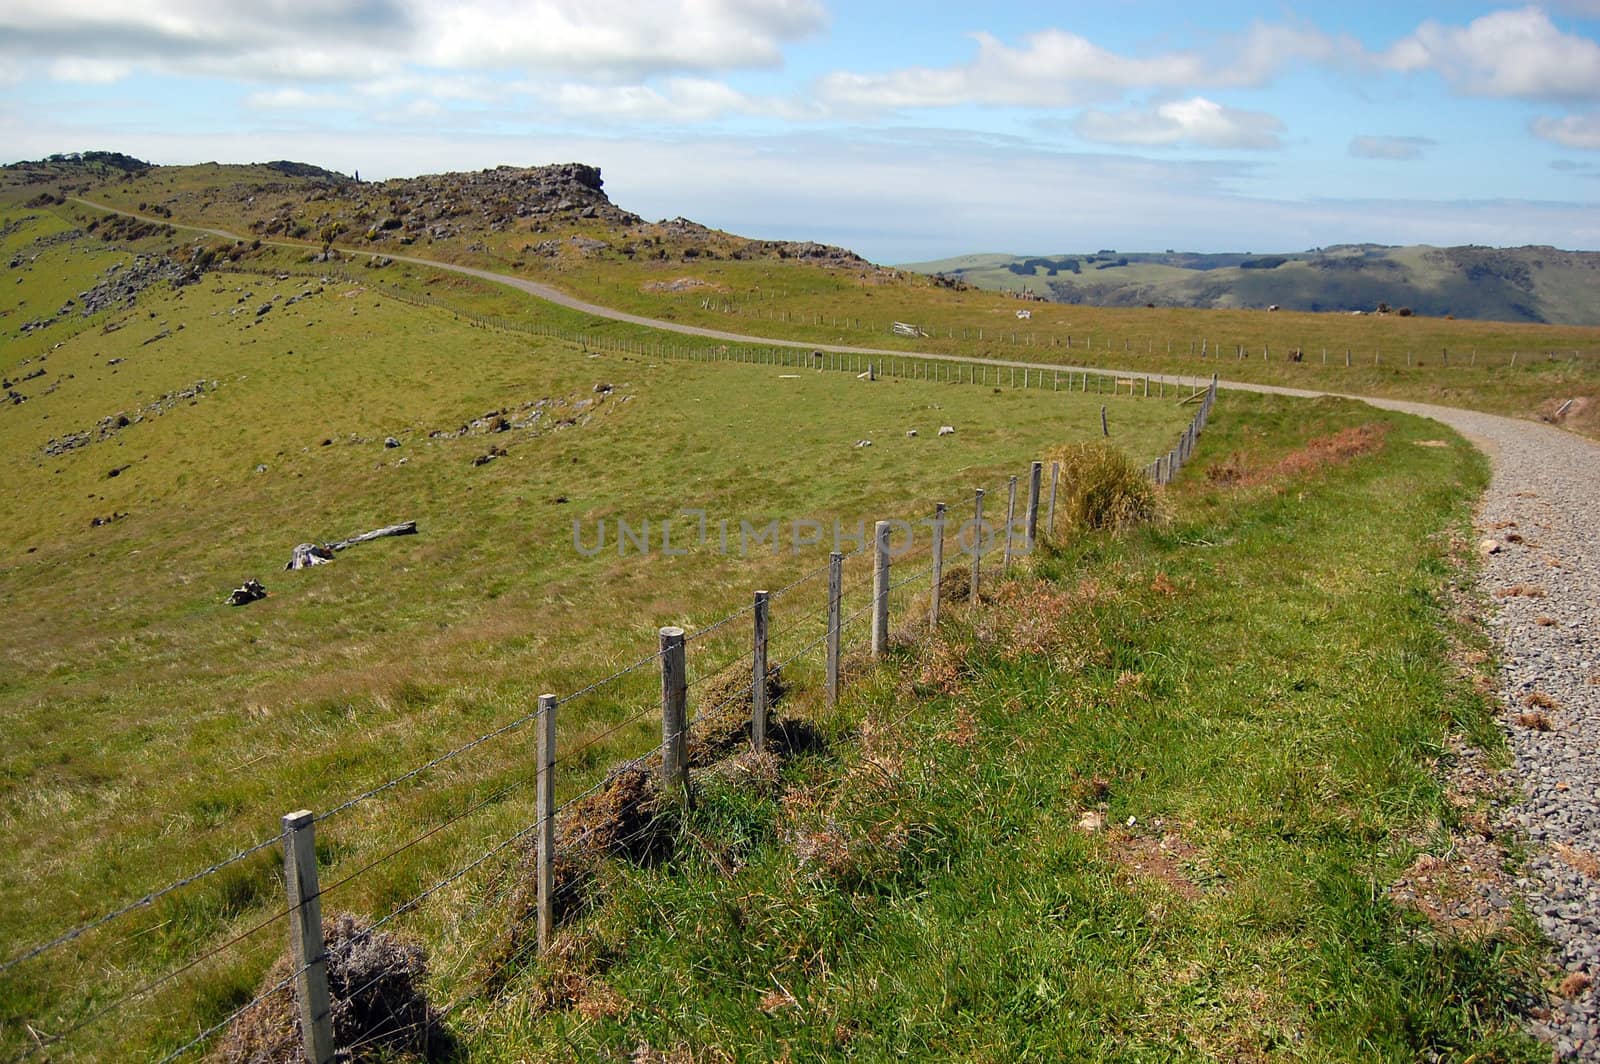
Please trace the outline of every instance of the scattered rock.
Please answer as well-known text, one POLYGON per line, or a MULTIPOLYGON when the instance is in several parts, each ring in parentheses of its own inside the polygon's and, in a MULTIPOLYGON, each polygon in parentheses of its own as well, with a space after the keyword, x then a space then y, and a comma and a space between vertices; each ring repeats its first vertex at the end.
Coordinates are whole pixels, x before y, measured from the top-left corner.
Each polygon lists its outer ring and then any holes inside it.
POLYGON ((267 597, 267 591, 258 581, 251 579, 245 581, 242 585, 234 589, 224 601, 227 605, 236 606, 241 606, 267 597))
POLYGON ((400 440, 392 436, 387 436, 384 441, 384 447, 390 449, 397 448, 401 446, 400 440))
POLYGON ((952 426, 945 425, 947 426, 941 426, 938 431, 938 436, 942 437, 955 434, 955 428, 952 426))

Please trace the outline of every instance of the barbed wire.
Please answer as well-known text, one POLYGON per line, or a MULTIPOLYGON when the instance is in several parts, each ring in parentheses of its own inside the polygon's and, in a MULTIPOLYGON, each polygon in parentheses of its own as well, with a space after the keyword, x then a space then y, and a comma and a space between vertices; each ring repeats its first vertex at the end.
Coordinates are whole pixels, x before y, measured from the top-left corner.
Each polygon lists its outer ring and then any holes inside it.
POLYGON ((692 690, 720 676, 727 675, 729 670, 747 660, 752 659, 754 652, 753 645, 732 658, 713 668, 698 670, 699 674, 696 678, 686 684, 686 689, 692 690))
POLYGON ((260 1005, 273 995, 285 989, 310 966, 306 965, 296 969, 274 986, 262 992, 250 1001, 231 1012, 228 1016, 202 1031, 188 1042, 161 1058, 158 1064, 169 1064, 232 1023, 246 1012, 260 1005))
POLYGON ((656 712, 658 707, 649 706, 630 717, 608 728, 571 751, 564 752, 553 761, 552 767, 558 766, 573 759, 612 735, 656 712))
POLYGON ((141 985, 116 996, 107 1004, 95 1010, 58 1033, 41 1039, 32 1047, 12 1059, 16 1061, 26 1060, 96 1023, 128 1003, 172 982, 187 972, 234 946, 274 923, 285 918, 293 911, 290 907, 278 911, 179 967, 141 985))
POLYGON ((753 613, 755 607, 753 601, 744 606, 708 625, 697 628, 692 632, 686 634, 684 639, 686 646, 715 632, 739 618, 747 614, 753 613))
POLYGON ((488 796, 474 803, 405 843, 391 849, 387 852, 327 886, 320 889, 320 895, 326 896, 374 868, 407 851, 427 839, 493 803, 501 800, 514 791, 527 784, 528 778, 523 776, 488 796))
POLYGON ((283 836, 276 835, 251 845, 203 869, 183 877, 130 903, 25 951, 0 964, 1 974, 44 953, 67 943, 139 909, 147 907, 166 896, 222 870, 280 842, 283 836))
MULTIPOLYGON (((539 710, 535 709, 511 721, 449 751, 411 770, 350 798, 314 818, 316 822, 325 821, 400 784, 432 769, 509 732, 519 729, 538 716, 539 710)), ((613 682, 659 657, 659 650, 557 701, 569 701, 613 682)))

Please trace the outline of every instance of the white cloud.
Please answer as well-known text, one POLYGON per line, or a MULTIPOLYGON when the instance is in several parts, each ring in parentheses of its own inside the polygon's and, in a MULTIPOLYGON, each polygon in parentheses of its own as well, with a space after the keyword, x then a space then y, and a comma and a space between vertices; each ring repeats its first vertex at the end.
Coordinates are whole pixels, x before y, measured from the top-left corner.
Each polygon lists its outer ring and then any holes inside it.
POLYGON ((973 34, 977 52, 969 62, 943 67, 909 67, 882 73, 835 72, 822 78, 817 90, 822 100, 845 108, 884 110, 969 104, 1062 107, 1116 98, 1128 91, 1262 85, 1296 62, 1334 62, 1360 55, 1360 46, 1309 27, 1256 24, 1243 34, 1224 40, 1214 51, 1178 50, 1142 57, 1114 53, 1077 34, 1053 28, 1024 35, 1019 45, 1009 45, 988 33, 973 34))
POLYGON ((1583 115, 1571 115, 1558 118, 1545 116, 1537 117, 1531 124, 1531 131, 1538 137, 1567 147, 1591 150, 1600 150, 1600 112, 1583 115))
POLYGON ((1421 159, 1427 150, 1437 145, 1436 141, 1430 138, 1419 136, 1360 135, 1351 139, 1347 151, 1352 157, 1392 161, 1411 161, 1421 159))
POLYGON ((807 117, 807 110, 797 104, 744 94, 719 81, 695 78, 670 78, 658 88, 646 85, 603 86, 570 82, 551 86, 523 85, 519 89, 541 99, 565 118, 592 118, 624 122, 690 123, 711 121, 730 116, 770 116, 797 119, 807 117))
POLYGON ((254 93, 245 99, 246 106, 256 110, 279 111, 323 110, 349 107, 348 101, 334 94, 309 92, 298 88, 282 88, 254 93))
POLYGON ((132 72, 133 64, 124 61, 83 58, 61 58, 50 64, 49 75, 52 80, 84 84, 108 84, 121 80, 132 72))
POLYGON ((1129 109, 1119 112, 1085 111, 1073 122, 1072 129, 1083 139, 1112 144, 1147 146, 1172 146, 1189 144, 1212 148, 1252 150, 1281 148, 1280 134, 1285 127, 1279 119, 1269 114, 1226 107, 1204 97, 1197 97, 1163 103, 1152 109, 1129 109))
POLYGON ((1477 96, 1564 100, 1600 98, 1600 44, 1589 38, 1561 31, 1539 7, 1492 12, 1463 26, 1451 26, 1430 20, 1422 23, 1412 35, 1394 44, 1380 59, 1390 69, 1403 72, 1435 70, 1457 91, 1477 96))
POLYGON ((819 0, 678 0, 666 4, 657 0, 541 0, 531 4, 514 0, 474 0, 467 4, 428 7, 419 11, 425 49, 420 60, 427 65, 456 69, 491 67, 571 71, 639 76, 659 73, 779 67, 783 60, 783 45, 812 35, 826 26, 826 12, 819 0))
POLYGON ((820 0, 462 0, 321 0, 315 5, 292 0, 97 0, 10 0, 0 8, 0 55, 37 56, 69 62, 111 62, 171 73, 268 80, 358 80, 398 75, 415 66, 457 70, 582 71, 588 75, 620 77, 778 66, 786 45, 822 30, 828 18, 820 0))

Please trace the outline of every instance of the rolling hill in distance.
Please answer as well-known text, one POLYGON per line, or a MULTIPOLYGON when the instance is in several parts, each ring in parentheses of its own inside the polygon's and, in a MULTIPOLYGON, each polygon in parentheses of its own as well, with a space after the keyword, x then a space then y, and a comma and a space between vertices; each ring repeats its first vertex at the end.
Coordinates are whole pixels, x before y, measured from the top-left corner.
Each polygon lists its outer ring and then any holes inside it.
POLYGON ((1049 301, 1074 304, 1244 309, 1272 307, 1309 312, 1374 311, 1381 304, 1426 316, 1575 325, 1600 324, 1600 253, 1562 250, 1546 246, 1499 248, 1480 246, 1433 247, 1357 244, 1323 247, 1295 253, 1139 253, 1102 249, 1091 253, 1027 256, 980 254, 902 265, 904 269, 957 279, 982 289, 1028 293, 1049 301))

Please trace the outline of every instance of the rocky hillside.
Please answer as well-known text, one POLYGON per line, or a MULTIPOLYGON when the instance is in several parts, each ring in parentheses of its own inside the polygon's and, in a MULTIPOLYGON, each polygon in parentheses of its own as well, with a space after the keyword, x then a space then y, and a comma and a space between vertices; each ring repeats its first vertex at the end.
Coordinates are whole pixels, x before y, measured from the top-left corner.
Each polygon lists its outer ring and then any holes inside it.
POLYGON ((22 185, 39 195, 78 195, 144 214, 251 233, 263 239, 291 239, 375 252, 420 244, 433 255, 482 256, 514 267, 531 261, 609 255, 655 259, 791 259, 861 270, 871 265, 847 249, 807 242, 773 241, 739 237, 680 218, 651 223, 610 202, 598 167, 575 162, 535 167, 502 166, 475 172, 455 172, 373 182, 308 164, 282 161, 244 166, 157 167, 122 155, 120 166, 106 161, 114 153, 92 152, 0 168, 0 187, 22 185))

